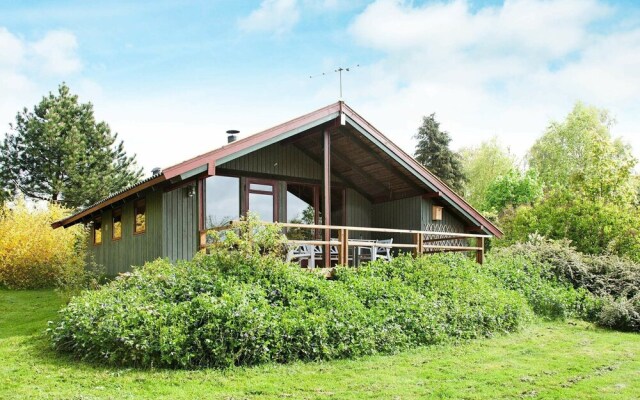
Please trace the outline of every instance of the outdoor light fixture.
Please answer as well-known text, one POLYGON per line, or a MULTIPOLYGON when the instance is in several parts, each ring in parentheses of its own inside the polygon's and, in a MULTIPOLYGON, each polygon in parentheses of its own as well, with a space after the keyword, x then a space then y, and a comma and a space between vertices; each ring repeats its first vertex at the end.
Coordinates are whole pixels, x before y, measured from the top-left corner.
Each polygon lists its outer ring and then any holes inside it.
POLYGON ((432 220, 435 221, 440 221, 442 220, 443 208, 442 206, 433 205, 432 208, 432 220))
POLYGON ((189 186, 185 188, 185 195, 190 198, 194 196, 195 194, 195 186, 193 185, 189 185, 189 186))

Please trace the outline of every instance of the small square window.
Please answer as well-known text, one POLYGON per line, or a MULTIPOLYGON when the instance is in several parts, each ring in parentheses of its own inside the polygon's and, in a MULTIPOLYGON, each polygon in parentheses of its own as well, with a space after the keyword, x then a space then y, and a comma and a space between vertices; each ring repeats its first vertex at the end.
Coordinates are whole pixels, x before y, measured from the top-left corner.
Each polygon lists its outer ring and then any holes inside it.
POLYGON ((134 203, 134 234, 140 234, 146 232, 146 203, 145 199, 140 199, 134 203))
POLYGON ((112 239, 114 240, 118 240, 122 238, 122 209, 120 208, 118 209, 114 209, 112 213, 113 228, 112 235, 112 239))
POLYGON ((100 220, 97 220, 93 222, 93 241, 94 245, 100 245, 102 242, 102 225, 100 220))

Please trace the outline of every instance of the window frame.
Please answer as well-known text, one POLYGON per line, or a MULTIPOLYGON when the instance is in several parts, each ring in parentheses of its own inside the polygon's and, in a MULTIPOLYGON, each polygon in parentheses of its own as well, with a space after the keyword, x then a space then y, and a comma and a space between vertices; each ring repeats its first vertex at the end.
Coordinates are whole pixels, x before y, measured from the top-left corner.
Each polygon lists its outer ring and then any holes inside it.
POLYGON ((136 199, 133 204, 133 235, 141 235, 145 234, 147 230, 147 226, 148 222, 146 216, 147 216, 146 197, 141 197, 143 198, 136 199), (143 214, 145 218, 144 227, 143 231, 137 231, 137 221, 138 209, 141 208, 140 205, 141 203, 144 210, 143 214))
POLYGON ((273 221, 265 221, 275 223, 279 221, 278 192, 278 181, 273 179, 246 178, 244 190, 244 204, 243 215, 246 216, 250 208, 250 195, 253 194, 272 196, 273 208, 273 221), (250 184, 254 184, 262 186, 270 186, 273 190, 252 189, 250 184))
POLYGON ((111 220, 112 224, 112 236, 111 234, 112 241, 118 241, 122 239, 123 232, 122 225, 122 211, 123 211, 122 207, 120 207, 112 210, 111 220), (116 224, 115 218, 119 216, 120 230, 120 235, 119 237, 115 237, 116 230, 115 227, 115 222, 116 224))

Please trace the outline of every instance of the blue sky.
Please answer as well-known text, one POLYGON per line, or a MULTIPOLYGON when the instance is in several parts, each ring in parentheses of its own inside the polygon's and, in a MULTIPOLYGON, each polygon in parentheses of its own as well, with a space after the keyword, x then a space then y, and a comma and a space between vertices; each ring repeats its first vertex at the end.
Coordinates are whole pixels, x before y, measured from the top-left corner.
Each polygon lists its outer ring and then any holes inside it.
POLYGON ((636 1, 559 0, 465 1, 394 1, 284 0, 242 1, 212 1, 97 2, 75 1, 0 1, 0 137, 5 133, 17 110, 34 104, 63 80, 84 100, 94 103, 97 116, 110 124, 148 172, 154 166, 164 167, 224 143, 224 131, 233 127, 248 135, 338 100, 337 75, 309 77, 342 66, 361 65, 345 75, 345 100, 373 124, 411 153, 414 145, 411 138, 424 115, 434 112, 444 128, 452 134, 454 148, 476 145, 495 136, 521 157, 552 119, 562 119, 577 100, 609 109, 618 122, 612 132, 633 145, 636 156, 640 157, 640 6, 636 1))

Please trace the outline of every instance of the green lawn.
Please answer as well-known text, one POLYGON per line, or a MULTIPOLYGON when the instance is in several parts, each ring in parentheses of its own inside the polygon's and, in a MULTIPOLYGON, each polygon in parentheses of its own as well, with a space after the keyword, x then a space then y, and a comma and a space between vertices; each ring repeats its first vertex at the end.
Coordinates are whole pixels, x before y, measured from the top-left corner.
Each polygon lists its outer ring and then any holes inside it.
POLYGON ((640 335, 605 331, 580 322, 538 323, 521 333, 461 344, 423 348, 391 356, 378 356, 355 360, 285 365, 273 365, 224 371, 210 370, 191 371, 141 370, 102 367, 74 361, 51 352, 42 334, 47 321, 54 318, 63 301, 53 291, 32 291, 16 292, 0 290, 0 399, 29 398, 62 399, 126 398, 181 399, 207 398, 222 399, 271 398, 275 399, 328 398, 338 399, 353 398, 413 399, 422 398, 492 398, 625 399, 640 398, 640 335))

